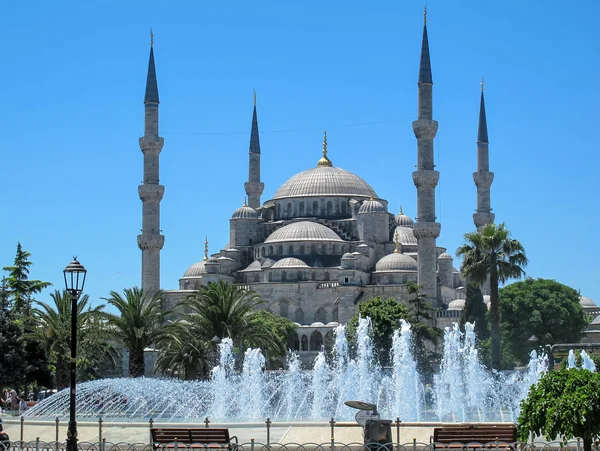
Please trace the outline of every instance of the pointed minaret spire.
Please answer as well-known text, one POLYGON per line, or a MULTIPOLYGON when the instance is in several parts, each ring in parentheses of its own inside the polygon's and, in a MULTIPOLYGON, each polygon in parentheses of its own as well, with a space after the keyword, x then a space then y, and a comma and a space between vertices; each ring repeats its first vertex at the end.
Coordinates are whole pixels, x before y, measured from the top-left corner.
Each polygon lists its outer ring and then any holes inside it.
POLYGON ((204 256, 203 261, 207 261, 208 259, 208 251, 209 253, 208 246, 208 241, 207 236, 205 236, 204 247, 204 256))
POLYGON ((264 183, 260 181, 260 159, 261 155, 259 135, 257 115, 256 98, 256 90, 253 93, 253 112, 249 151, 249 176, 248 181, 244 185, 248 198, 248 205, 255 209, 261 206, 261 202, 260 198, 264 188, 264 183))
POLYGON ((154 292, 160 289, 160 252, 163 247, 165 237, 161 234, 160 223, 160 205, 164 192, 164 186, 159 183, 159 156, 164 143, 163 138, 159 136, 159 99, 153 49, 154 38, 151 30, 150 40, 150 54, 144 102, 145 106, 145 119, 144 136, 139 139, 139 144, 144 157, 143 163, 144 167, 142 184, 138 188, 138 193, 143 204, 142 223, 142 233, 137 237, 138 245, 142 252, 142 289, 146 292, 154 292))
POLYGON ((433 83, 432 78, 432 73, 431 68, 429 46, 428 42, 427 25, 427 9, 425 6, 424 13, 424 22, 421 53, 419 72, 419 76, 418 83, 433 83))
POLYGON ((148 68, 146 87, 144 103, 146 104, 151 103, 159 104, 159 99, 157 81, 155 66, 153 47, 154 41, 154 36, 151 28, 150 33, 150 54, 148 68))
POLYGON ((418 267, 418 284, 423 287, 423 293, 435 308, 439 305, 437 283, 437 253, 436 240, 439 236, 441 228, 440 223, 436 222, 435 199, 435 191, 439 178, 439 172, 435 170, 434 153, 434 140, 438 127, 437 121, 433 120, 433 106, 432 91, 433 87, 425 10, 424 19, 423 37, 418 82, 418 118, 413 123, 413 130, 418 142, 418 146, 416 171, 412 174, 414 183, 417 190, 417 221, 413 227, 414 234, 417 239, 418 267))
POLYGON ((477 172, 473 172, 473 178, 477 188, 477 209, 473 216, 474 222, 478 230, 484 226, 494 222, 495 216, 492 212, 490 190, 494 177, 494 173, 489 171, 489 148, 486 115, 484 97, 484 83, 482 78, 481 85, 481 91, 477 143, 477 172))

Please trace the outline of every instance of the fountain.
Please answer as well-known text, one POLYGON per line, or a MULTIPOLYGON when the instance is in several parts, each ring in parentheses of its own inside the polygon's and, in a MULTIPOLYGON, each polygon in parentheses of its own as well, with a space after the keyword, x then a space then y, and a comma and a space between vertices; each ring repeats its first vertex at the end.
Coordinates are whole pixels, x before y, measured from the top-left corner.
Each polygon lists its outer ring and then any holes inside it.
MULTIPOLYGON (((424 387, 415 366, 411 325, 403 321, 394 335, 390 353, 392 368, 380 368, 373 355, 370 319, 360 318, 357 330, 355 357, 350 353, 344 325, 336 327, 334 347, 330 357, 323 350, 317 356, 311 370, 301 370, 298 356, 290 352, 287 361, 287 371, 265 371, 265 359, 259 348, 245 351, 241 373, 236 374, 232 341, 225 338, 219 346, 220 358, 208 381, 185 381, 170 379, 140 378, 105 379, 78 384, 77 413, 80 420, 102 418, 113 421, 138 421, 153 418, 162 422, 186 422, 208 417, 216 421, 263 421, 267 416, 276 421, 326 420, 332 417, 339 421, 351 421, 356 412, 344 405, 344 400, 357 399, 377 405, 382 418, 400 418, 403 422, 420 421, 515 421, 518 415, 519 403, 526 395, 529 388, 547 368, 547 359, 532 351, 530 363, 524 372, 507 375, 491 372, 484 368, 477 353, 473 326, 467 323, 464 334, 457 325, 445 330, 444 352, 439 373, 434 376, 432 385, 424 387)), ((52 419, 69 414, 69 390, 63 390, 27 411, 24 416, 34 419, 52 419)), ((582 366, 594 371, 590 357, 582 352, 582 366)))

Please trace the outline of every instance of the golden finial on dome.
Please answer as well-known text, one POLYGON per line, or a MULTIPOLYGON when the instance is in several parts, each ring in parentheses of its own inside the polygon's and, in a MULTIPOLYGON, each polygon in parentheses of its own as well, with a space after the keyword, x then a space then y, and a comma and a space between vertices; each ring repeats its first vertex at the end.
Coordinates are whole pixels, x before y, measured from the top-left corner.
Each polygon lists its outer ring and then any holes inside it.
POLYGON ((326 131, 324 131, 323 148, 323 156, 319 161, 318 160, 317 167, 332 167, 333 165, 332 163, 327 156, 327 136, 326 131))
POLYGON ((399 253, 398 246, 399 248, 399 238, 398 231, 396 231, 394 237, 395 248, 394 253, 399 253))
POLYGON ((244 197, 243 206, 246 207, 247 207, 247 202, 246 197, 244 197))
POLYGON ((205 236, 204 249, 204 259, 202 260, 207 261, 208 259, 208 241, 207 236, 205 236))
POLYGON ((401 205, 400 208, 399 215, 403 215, 403 209, 401 205))
POLYGON ((374 191, 371 191, 370 199, 368 200, 373 201, 375 199, 375 195, 374 191))

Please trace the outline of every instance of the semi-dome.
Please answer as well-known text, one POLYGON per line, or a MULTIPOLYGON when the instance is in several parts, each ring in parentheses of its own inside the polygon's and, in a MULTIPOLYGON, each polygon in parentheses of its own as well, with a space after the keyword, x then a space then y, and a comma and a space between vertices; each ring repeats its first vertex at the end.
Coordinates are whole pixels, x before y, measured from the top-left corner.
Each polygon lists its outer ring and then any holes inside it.
POLYGON ((590 308, 590 307, 594 308, 598 307, 595 302, 591 299, 585 296, 580 296, 580 305, 585 308, 590 308))
POLYGON ((441 254, 440 254, 438 258, 439 259, 452 259, 452 256, 445 252, 441 254))
POLYGON ((323 225, 315 222, 306 221, 302 221, 287 225, 273 232, 265 241, 265 243, 270 243, 292 241, 343 241, 334 231, 323 225))
POLYGON ((386 256, 385 256, 377 262, 376 267, 376 272, 384 272, 407 271, 417 271, 417 263, 412 257, 396 252, 395 252, 386 256))
POLYGON ((395 217, 395 224, 398 226, 411 227, 415 224, 414 223, 413 219, 408 216, 404 214, 401 206, 399 214, 395 217))
POLYGON ((301 268, 309 267, 306 263, 299 259, 291 257, 287 257, 280 260, 273 264, 271 268, 273 269, 280 268, 298 268, 303 267, 301 268))
POLYGON ((235 211, 232 216, 231 219, 255 219, 259 218, 259 213, 251 207, 247 206, 245 202, 244 201, 244 205, 236 210, 235 211))
POLYGON ((280 187, 274 195, 273 199, 280 199, 294 197, 329 196, 370 197, 374 194, 373 188, 361 178, 354 174, 341 168, 322 166, 304 171, 293 176, 280 187))
POLYGON ((452 300, 448 305, 448 310, 463 310, 465 306, 465 302, 467 302, 463 299, 452 300))
POLYGON ((250 272, 251 271, 261 271, 261 265, 260 261, 256 260, 243 270, 244 272, 246 271, 250 272))
POLYGON ((383 204, 377 200, 371 199, 364 202, 361 206, 358 212, 359 214, 376 213, 387 213, 387 210, 383 204))
POLYGON ((397 226, 395 230, 395 234, 397 234, 398 238, 398 242, 403 245, 415 246, 418 244, 412 228, 404 226, 397 226))
POLYGON ((349 253, 346 253, 342 255, 342 259, 354 259, 356 258, 353 254, 348 252, 349 253))
POLYGON ((183 278, 189 278, 200 277, 204 274, 206 273, 205 263, 204 261, 200 261, 191 265, 185 272, 183 276, 183 278))
POLYGON ((275 262, 275 260, 268 258, 266 259, 265 259, 262 265, 262 268, 269 268, 273 266, 275 262))

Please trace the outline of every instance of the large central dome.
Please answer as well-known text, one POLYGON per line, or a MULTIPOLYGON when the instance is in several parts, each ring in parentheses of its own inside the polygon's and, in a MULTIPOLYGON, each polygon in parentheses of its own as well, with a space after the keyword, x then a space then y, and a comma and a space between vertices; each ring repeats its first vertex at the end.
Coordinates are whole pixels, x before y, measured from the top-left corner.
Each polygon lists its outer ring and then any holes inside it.
POLYGON ((330 196, 366 197, 377 196, 372 187, 361 178, 354 174, 341 168, 323 166, 310 169, 297 174, 284 183, 276 192, 273 199, 278 199, 294 197, 330 196))

